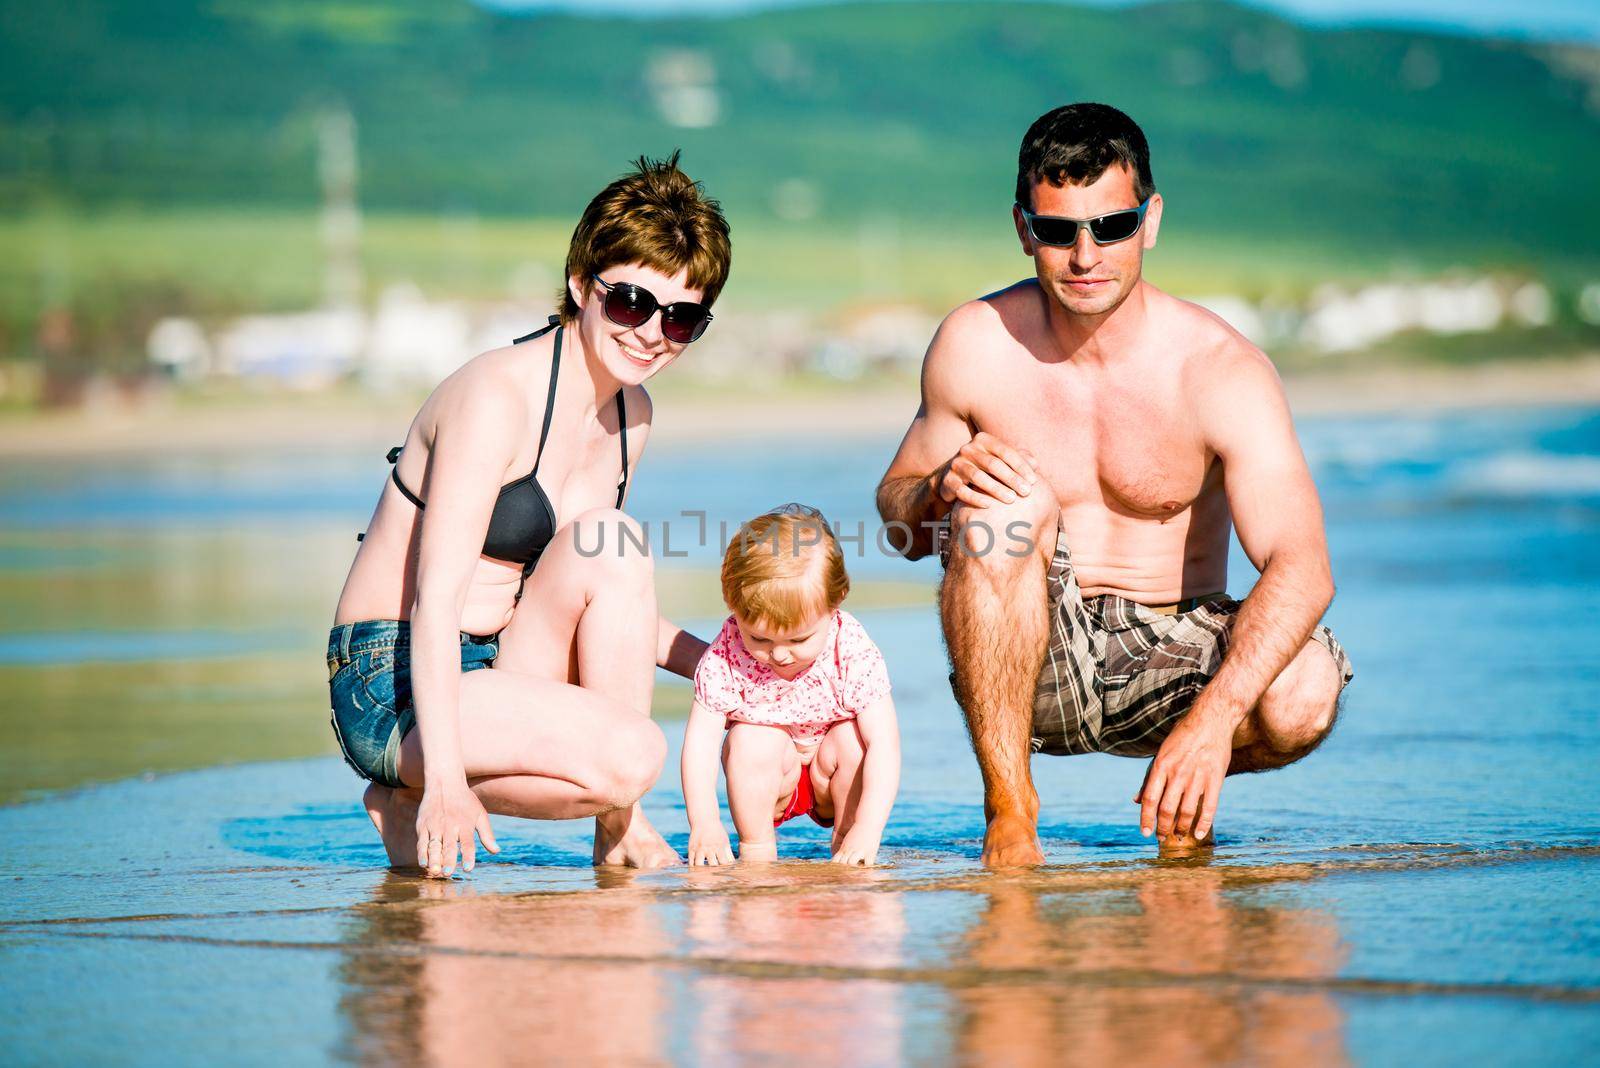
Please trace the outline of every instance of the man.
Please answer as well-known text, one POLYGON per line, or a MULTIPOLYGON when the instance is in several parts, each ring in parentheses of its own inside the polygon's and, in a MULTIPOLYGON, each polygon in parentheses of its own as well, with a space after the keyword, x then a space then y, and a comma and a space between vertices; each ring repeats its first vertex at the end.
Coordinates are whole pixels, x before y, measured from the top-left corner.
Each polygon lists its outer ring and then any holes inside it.
POLYGON ((1162 214, 1143 133, 1127 115, 1104 104, 1080 103, 1050 111, 1028 129, 1020 153, 1013 222, 1037 277, 957 308, 943 321, 924 359, 921 406, 878 489, 878 507, 898 548, 913 559, 938 550, 946 568, 939 602, 955 694, 965 714, 985 788, 984 863, 999 866, 1041 863, 1030 753, 1154 755, 1139 794, 1141 832, 1173 850, 1208 844, 1224 775, 1285 766, 1314 749, 1330 730, 1351 666, 1334 637, 1318 623, 1334 594, 1320 507, 1275 370, 1262 353, 1217 317, 1141 280, 1142 254, 1156 245, 1162 214), (1261 578, 1243 604, 1224 596, 1230 519, 1261 578))

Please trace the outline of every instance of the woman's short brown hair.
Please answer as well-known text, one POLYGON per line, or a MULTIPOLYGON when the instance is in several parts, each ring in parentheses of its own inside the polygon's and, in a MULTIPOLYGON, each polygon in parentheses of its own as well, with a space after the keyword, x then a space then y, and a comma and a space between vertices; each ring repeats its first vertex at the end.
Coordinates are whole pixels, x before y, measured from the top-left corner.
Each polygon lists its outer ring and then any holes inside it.
POLYGON ((703 304, 712 305, 725 283, 732 262, 729 229, 718 202, 704 194, 702 187, 678 168, 679 151, 662 161, 638 157, 631 171, 610 183, 590 201, 573 233, 567 255, 560 310, 561 322, 570 325, 580 311, 565 280, 576 279, 585 293, 593 286, 592 276, 617 264, 640 263, 670 276, 686 269, 688 286, 701 291, 703 304))

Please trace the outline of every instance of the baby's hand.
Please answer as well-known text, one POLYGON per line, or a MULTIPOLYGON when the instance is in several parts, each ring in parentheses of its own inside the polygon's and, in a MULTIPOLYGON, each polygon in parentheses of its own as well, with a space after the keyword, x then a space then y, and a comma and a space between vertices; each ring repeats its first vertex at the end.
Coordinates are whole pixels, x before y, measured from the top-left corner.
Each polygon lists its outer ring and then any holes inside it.
POLYGON ((849 865, 863 865, 870 866, 875 864, 880 844, 879 836, 853 829, 845 838, 831 859, 835 863, 849 865))
POLYGON ((734 863, 734 858, 729 837, 720 821, 711 828, 702 830, 691 828, 688 853, 688 862, 690 866, 707 865, 730 865, 734 863))

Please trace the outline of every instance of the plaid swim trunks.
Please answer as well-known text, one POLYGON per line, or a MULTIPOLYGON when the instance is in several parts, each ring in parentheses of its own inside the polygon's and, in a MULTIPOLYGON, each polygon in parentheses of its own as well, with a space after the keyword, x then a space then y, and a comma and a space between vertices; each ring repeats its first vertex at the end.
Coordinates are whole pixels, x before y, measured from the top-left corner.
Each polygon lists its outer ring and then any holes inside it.
MULTIPOLYGON (((1047 577, 1050 625, 1048 650, 1036 685, 1033 707, 1032 749, 1055 756, 1096 752, 1151 757, 1222 665, 1240 602, 1221 593, 1182 602, 1170 614, 1115 595, 1082 597, 1064 534, 1059 536, 1047 577)), ((1319 625, 1311 636, 1329 652, 1342 675, 1341 689, 1353 679, 1353 668, 1345 651, 1327 627, 1319 625)), ((940 537, 941 562, 948 562, 947 538, 940 537)))

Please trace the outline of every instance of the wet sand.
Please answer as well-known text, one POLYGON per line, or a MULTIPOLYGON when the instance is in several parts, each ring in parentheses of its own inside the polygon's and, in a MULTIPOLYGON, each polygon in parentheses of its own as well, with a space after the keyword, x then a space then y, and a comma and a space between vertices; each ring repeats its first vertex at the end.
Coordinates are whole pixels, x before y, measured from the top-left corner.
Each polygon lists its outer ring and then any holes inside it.
MULTIPOLYGON (((1246 800, 1209 862, 1157 862, 1130 828, 1072 819, 1045 827, 1048 867, 1000 876, 977 867, 977 813, 956 816, 952 843, 892 846, 886 868, 843 870, 825 863, 821 834, 785 835, 787 860, 770 867, 643 873, 586 867, 582 825, 498 822, 505 854, 448 883, 383 872, 345 769, 335 759, 201 772, 99 788, 0 811, 0 838, 11 844, 0 919, 0 1027, 15 1063, 98 1061, 110 1041, 124 1063, 230 1061, 241 1049, 281 1063, 832 1064, 1338 1064, 1379 1061, 1582 1063, 1600 1036, 1600 967, 1585 886, 1600 875, 1600 846, 1367 842, 1331 847, 1260 835, 1260 808, 1246 800), (1539 916, 1535 924, 1502 922, 1506 911, 1539 916)), ((650 812, 680 849, 686 832, 678 799, 657 792, 650 812)), ((931 829, 926 790, 910 797, 897 842, 931 829)), ((1098 768, 1078 784, 1094 794, 1113 786, 1098 768)))

